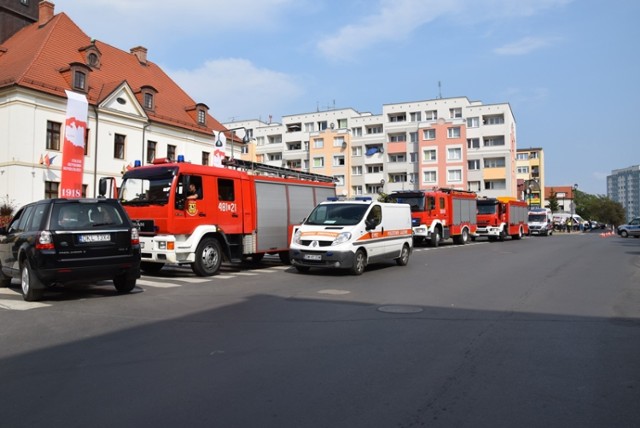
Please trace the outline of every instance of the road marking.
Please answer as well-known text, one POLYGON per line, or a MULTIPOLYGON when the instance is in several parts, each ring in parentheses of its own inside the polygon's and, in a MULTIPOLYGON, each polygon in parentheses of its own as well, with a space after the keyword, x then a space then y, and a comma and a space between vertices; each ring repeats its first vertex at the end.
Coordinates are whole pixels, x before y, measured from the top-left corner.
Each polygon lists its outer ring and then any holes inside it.
POLYGON ((182 285, 178 284, 171 283, 156 281, 152 281, 141 279, 136 280, 136 285, 141 285, 154 287, 159 288, 166 288, 179 287, 182 285))
POLYGON ((11 289, 7 288, 0 288, 0 294, 4 296, 8 296, 9 298, 4 298, 0 299, 0 308, 4 309, 15 310, 27 310, 51 306, 51 304, 49 304, 38 302, 30 302, 24 301, 21 294, 11 289))

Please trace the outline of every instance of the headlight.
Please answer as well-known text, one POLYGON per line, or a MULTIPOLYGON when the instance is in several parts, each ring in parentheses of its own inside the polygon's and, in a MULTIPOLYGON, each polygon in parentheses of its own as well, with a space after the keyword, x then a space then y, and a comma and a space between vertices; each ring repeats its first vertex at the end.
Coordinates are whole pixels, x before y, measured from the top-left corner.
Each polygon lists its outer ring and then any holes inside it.
POLYGON ((301 243, 301 231, 298 229, 295 233, 293 237, 293 243, 300 245, 301 243))
POLYGON ((351 233, 349 232, 341 232, 331 244, 332 246, 339 245, 343 243, 348 242, 351 238, 351 233))

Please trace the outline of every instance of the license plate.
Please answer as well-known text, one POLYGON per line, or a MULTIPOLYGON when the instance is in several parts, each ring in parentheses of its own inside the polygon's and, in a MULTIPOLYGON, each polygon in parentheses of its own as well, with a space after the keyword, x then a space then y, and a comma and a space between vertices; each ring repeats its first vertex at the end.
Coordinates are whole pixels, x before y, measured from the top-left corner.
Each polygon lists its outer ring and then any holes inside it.
POLYGON ((318 261, 322 260, 322 255, 318 254, 305 254, 304 257, 305 260, 309 260, 318 261))
POLYGON ((110 234, 93 234, 89 235, 80 235, 78 240, 81 243, 106 242, 110 241, 111 239, 110 234))

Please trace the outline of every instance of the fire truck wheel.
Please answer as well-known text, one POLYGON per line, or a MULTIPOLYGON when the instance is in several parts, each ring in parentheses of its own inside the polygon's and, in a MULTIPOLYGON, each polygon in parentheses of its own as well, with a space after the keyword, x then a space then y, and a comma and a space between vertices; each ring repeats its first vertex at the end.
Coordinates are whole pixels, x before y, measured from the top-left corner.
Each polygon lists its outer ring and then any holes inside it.
POLYGON ((162 263, 145 262, 141 262, 140 267, 145 273, 155 274, 157 273, 163 268, 164 264, 162 263))
POLYGON ((506 236, 506 232, 504 228, 500 231, 499 237, 498 238, 500 242, 504 241, 506 236))
POLYGON ((195 256, 195 262, 191 265, 194 273, 199 276, 211 276, 217 273, 220 267, 222 260, 222 252, 220 244, 218 240, 214 238, 204 238, 200 243, 197 248, 195 256))
POLYGON ((366 265, 366 255, 364 250, 360 249, 356 251, 354 256, 353 265, 351 269, 351 273, 355 275, 360 275, 364 272, 366 265))
POLYGON ((407 265, 409 260, 410 252, 409 246, 405 244, 402 249, 400 257, 396 259, 396 261, 397 265, 401 266, 405 266, 407 265))
POLYGON ((462 234, 460 240, 460 245, 464 245, 469 242, 469 233, 468 229, 464 228, 462 231, 462 234))
POLYGON ((430 245, 433 247, 438 247, 439 243, 441 238, 440 229, 436 227, 436 228, 430 237, 430 245))
POLYGON ((524 235, 522 226, 521 228, 520 226, 518 233, 518 234, 512 236, 512 239, 517 240, 518 240, 522 239, 523 235, 524 235))

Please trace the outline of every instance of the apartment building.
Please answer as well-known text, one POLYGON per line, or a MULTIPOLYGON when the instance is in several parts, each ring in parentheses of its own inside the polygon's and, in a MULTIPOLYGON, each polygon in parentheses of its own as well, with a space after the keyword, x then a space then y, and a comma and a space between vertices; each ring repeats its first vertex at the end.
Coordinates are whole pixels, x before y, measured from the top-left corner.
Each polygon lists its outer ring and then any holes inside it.
POLYGON ((518 149, 516 159, 516 172, 518 191, 518 198, 527 201, 530 207, 535 208, 546 207, 544 171, 544 152, 542 148, 528 148, 526 149, 518 149))
POLYGON ((627 168, 613 170, 611 175, 607 176, 607 195, 611 200, 621 203, 626 213, 627 221, 640 216, 640 165, 635 165, 627 168))
POLYGON ((482 196, 519 196, 516 175, 516 123, 509 104, 484 105, 480 102, 471 102, 465 97, 449 98, 383 105, 381 114, 362 113, 350 108, 284 116, 281 124, 271 124, 256 120, 225 123, 225 127, 243 129, 253 138, 249 146, 242 149, 244 159, 334 176, 340 193, 348 196, 361 195, 374 195, 402 190, 444 187, 476 191, 482 196))

